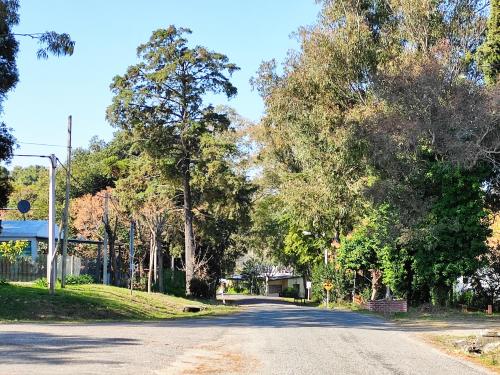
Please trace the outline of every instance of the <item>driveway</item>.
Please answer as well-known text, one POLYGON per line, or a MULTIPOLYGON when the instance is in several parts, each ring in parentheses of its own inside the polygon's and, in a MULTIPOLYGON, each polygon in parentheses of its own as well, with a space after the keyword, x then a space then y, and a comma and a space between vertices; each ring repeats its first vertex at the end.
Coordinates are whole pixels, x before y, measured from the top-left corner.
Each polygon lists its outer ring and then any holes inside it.
POLYGON ((287 304, 271 298, 241 298, 238 302, 243 305, 241 313, 222 317, 140 323, 120 322, 107 323, 15 324, 0 324, 0 375, 89 374, 235 374, 377 374, 444 374, 463 375, 488 374, 484 370, 441 353, 415 338, 414 331, 422 328, 401 327, 372 317, 345 311, 330 311, 287 304))

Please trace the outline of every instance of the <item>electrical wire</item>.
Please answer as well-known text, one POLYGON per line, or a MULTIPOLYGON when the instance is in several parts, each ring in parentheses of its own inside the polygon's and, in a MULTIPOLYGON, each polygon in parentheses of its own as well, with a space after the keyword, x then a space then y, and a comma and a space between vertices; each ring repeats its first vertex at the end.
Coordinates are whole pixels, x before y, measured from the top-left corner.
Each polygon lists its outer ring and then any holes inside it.
POLYGON ((66 148, 67 146, 55 144, 38 143, 34 142, 23 142, 19 141, 16 143, 30 145, 44 146, 53 147, 57 147, 66 148))

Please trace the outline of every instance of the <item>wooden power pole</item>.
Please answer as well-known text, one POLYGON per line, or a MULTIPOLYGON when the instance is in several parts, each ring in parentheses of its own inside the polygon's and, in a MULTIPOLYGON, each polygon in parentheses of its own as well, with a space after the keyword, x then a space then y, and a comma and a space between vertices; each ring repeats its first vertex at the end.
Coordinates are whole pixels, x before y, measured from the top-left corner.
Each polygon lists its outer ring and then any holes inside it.
POLYGON ((51 154, 49 157, 51 164, 49 171, 49 204, 48 237, 48 244, 47 267, 47 280, 50 294, 53 294, 55 289, 55 281, 56 279, 55 274, 54 259, 56 255, 55 242, 55 197, 56 175, 57 159, 55 155, 51 154))
POLYGON ((62 254, 61 277, 61 287, 64 288, 65 287, 66 267, 68 236, 69 209, 70 199, 71 160, 71 153, 72 149, 71 145, 72 123, 72 117, 71 114, 68 118, 68 131, 67 152, 66 175, 66 183, 65 202, 63 218, 64 222, 64 232, 62 254))

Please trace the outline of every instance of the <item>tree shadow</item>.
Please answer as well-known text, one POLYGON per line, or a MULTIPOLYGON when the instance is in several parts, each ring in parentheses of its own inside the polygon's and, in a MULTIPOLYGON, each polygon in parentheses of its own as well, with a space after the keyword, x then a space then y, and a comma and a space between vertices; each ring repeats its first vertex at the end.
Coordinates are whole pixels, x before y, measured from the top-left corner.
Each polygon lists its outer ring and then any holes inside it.
MULTIPOLYGON (((0 332, 0 356, 2 364, 55 364, 57 365, 69 363, 73 364, 78 363, 88 363, 90 358, 83 358, 80 360, 74 358, 74 354, 90 349, 97 348, 127 346, 140 344, 140 340, 125 338, 96 338, 72 335, 68 336, 36 332, 16 331, 11 331, 7 332, 0 332)), ((105 361, 99 360, 100 363, 114 364, 119 362, 110 360, 105 361)))

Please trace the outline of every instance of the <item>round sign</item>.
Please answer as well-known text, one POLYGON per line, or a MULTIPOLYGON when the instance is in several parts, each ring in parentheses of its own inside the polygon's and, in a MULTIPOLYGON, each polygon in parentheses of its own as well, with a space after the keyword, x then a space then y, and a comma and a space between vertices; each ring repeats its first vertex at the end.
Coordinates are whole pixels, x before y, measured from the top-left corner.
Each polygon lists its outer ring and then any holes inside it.
POLYGON ((20 212, 24 214, 28 212, 30 209, 30 205, 29 201, 25 200, 21 200, 20 202, 19 200, 17 207, 20 212))

